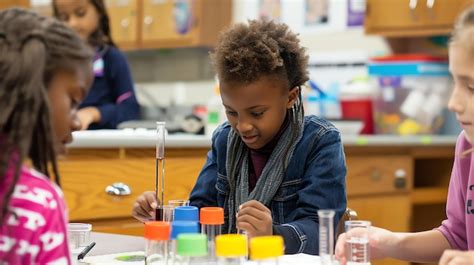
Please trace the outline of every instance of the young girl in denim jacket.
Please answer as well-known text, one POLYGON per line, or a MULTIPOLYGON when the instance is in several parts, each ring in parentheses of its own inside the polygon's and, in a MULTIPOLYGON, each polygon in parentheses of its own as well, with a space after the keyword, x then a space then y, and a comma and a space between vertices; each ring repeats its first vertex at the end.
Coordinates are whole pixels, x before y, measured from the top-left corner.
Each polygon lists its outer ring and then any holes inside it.
MULTIPOLYGON (((318 253, 318 221, 317 210, 322 209, 332 209, 336 210, 335 223, 339 220, 346 208, 345 179, 346 171, 343 149, 339 131, 328 122, 315 116, 304 117, 301 99, 301 88, 308 79, 307 65, 308 59, 304 48, 300 47, 297 35, 291 32, 286 25, 268 21, 249 21, 249 24, 238 24, 223 33, 215 50, 211 55, 219 79, 221 96, 229 120, 215 131, 212 138, 212 150, 208 153, 207 160, 190 195, 190 204, 198 207, 217 206, 224 208, 225 220, 222 233, 235 233, 239 230, 245 230, 250 237, 276 234, 284 236, 286 253, 318 253)), ((137 199, 133 214, 142 221, 152 217, 156 202, 153 193, 145 193, 137 199)))
POLYGON ((64 154, 66 144, 72 141, 72 132, 81 128, 77 115, 77 109, 92 83, 92 50, 68 27, 55 19, 42 17, 35 13, 21 9, 0 10, 0 208, 0 264, 72 264, 68 245, 66 225, 68 221, 66 205, 61 190, 50 178, 54 178, 59 185, 59 177, 56 160, 57 155, 64 154))
POLYGON ((132 77, 124 54, 115 46, 110 33, 109 18, 104 0, 53 0, 52 3, 55 17, 67 24, 78 33, 80 37, 90 45, 96 52, 94 60, 94 70, 95 78, 92 86, 86 98, 81 104, 78 116, 81 121, 82 129, 115 129, 119 123, 129 120, 135 120, 140 118, 140 114, 139 105, 136 99, 132 77))
MULTIPOLYGON (((461 16, 454 30, 451 42, 449 46, 449 57, 450 71, 453 77, 454 83, 453 91, 448 104, 449 109, 455 113, 457 119, 464 130, 459 136, 456 144, 455 157, 449 188, 446 209, 447 218, 437 229, 415 233, 397 233, 380 228, 372 227, 369 237, 370 252, 373 259, 389 257, 409 261, 422 263, 439 261, 439 265, 474 265, 474 158, 472 154, 474 141, 474 5, 461 16)), ((345 255, 347 251, 344 245, 346 235, 342 234, 338 240, 336 248, 336 256, 346 265, 345 255)))

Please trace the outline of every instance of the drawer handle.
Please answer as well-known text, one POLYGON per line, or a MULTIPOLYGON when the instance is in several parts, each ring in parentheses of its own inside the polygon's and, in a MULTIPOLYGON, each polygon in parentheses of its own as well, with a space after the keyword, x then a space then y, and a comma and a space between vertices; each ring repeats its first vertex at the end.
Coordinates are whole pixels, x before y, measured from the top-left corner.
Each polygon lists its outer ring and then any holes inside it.
POLYGON ((151 16, 145 16, 144 21, 144 23, 146 26, 150 26, 153 22, 153 17, 151 16))
POLYGON ((410 14, 413 20, 417 20, 417 15, 416 17, 415 11, 417 7, 418 3, 418 0, 410 0, 409 3, 410 14))
POLYGON ((433 8, 435 4, 435 0, 427 0, 426 3, 426 5, 428 9, 429 14, 432 20, 436 19, 435 18, 435 13, 433 8))
POLYGON ((121 27, 124 29, 128 28, 130 24, 130 21, 127 19, 122 19, 120 22, 121 27))
POLYGON ((105 192, 110 195, 119 196, 126 196, 131 194, 131 190, 127 184, 120 182, 116 182, 118 183, 114 183, 106 187, 105 192))
POLYGON ((395 172, 394 176, 395 176, 394 184, 395 188, 399 189, 403 189, 406 188, 407 182, 407 174, 405 170, 403 169, 397 169, 395 172))

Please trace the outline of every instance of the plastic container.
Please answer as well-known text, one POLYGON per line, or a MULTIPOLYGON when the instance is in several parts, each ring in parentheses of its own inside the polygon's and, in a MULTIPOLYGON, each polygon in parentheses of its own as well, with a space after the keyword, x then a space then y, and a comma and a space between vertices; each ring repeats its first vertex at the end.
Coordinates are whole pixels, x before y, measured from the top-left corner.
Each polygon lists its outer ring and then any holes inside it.
POLYGON ((199 210, 197 207, 193 206, 179 206, 174 209, 174 221, 186 221, 199 222, 199 210))
POLYGON ((370 85, 366 77, 365 79, 358 79, 350 82, 341 87, 340 98, 342 118, 345 120, 359 120, 363 122, 363 127, 359 134, 374 134, 375 130, 374 125, 373 102, 376 95, 376 90, 372 87, 370 85))
POLYGON ((207 239, 206 235, 202 234, 188 234, 184 233, 179 235, 177 239, 178 243, 177 253, 178 255, 174 263, 178 265, 191 265, 208 264, 207 251, 207 239))
POLYGON ((247 239, 246 235, 234 234, 218 235, 215 241, 216 245, 215 252, 217 259, 217 265, 243 265, 248 254, 247 239))
POLYGON ((170 223, 166 222, 155 221, 151 222, 145 222, 145 230, 146 246, 145 253, 146 259, 145 263, 151 265, 164 265, 168 263, 170 231, 170 223))
POLYGON ((171 260, 171 264, 176 261, 177 255, 177 239, 180 234, 198 234, 199 232, 199 226, 198 222, 186 221, 174 221, 171 225, 171 245, 170 249, 169 256, 171 260))
POLYGON ((250 256, 251 260, 256 261, 258 265, 269 264, 267 265, 273 264, 277 265, 279 257, 284 255, 284 242, 282 236, 264 236, 260 237, 255 237, 251 239, 250 244, 250 256))
POLYGON ((217 207, 204 207, 200 209, 200 214, 201 232, 207 235, 208 241, 208 252, 209 260, 214 261, 216 260, 215 251, 215 237, 221 234, 221 228, 224 223, 224 212, 223 208, 217 207))
POLYGON ((375 132, 381 134, 414 135, 437 133, 443 124, 443 111, 446 107, 450 88, 450 82, 448 64, 445 58, 416 55, 405 55, 403 56, 392 56, 372 59, 368 66, 369 73, 372 85, 378 89, 377 97, 374 102, 375 132))
POLYGON ((205 127, 205 133, 209 138, 212 137, 213 133, 218 127, 220 124, 226 120, 224 108, 222 102, 220 95, 219 88, 217 85, 214 90, 214 93, 207 103, 207 117, 205 127))

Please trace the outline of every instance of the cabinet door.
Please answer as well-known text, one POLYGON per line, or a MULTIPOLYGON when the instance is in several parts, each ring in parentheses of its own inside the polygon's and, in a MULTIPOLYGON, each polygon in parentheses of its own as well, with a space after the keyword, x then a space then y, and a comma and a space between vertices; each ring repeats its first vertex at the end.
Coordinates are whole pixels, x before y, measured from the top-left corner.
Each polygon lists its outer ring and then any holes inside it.
POLYGON ((138 27, 137 23, 138 13, 138 0, 107 0, 106 5, 109 13, 109 17, 112 37, 116 44, 122 48, 128 49, 136 47, 138 43, 138 27))
POLYGON ((413 184, 413 164, 412 159, 408 156, 385 155, 385 156, 355 156, 347 156, 346 161, 348 171, 346 179, 347 193, 348 197, 355 196, 362 196, 370 194, 398 194, 402 193, 407 194, 412 188, 413 184))
POLYGON ((471 0, 387 0, 383 1, 375 0, 367 0, 367 10, 365 26, 366 32, 391 36, 429 35, 449 33, 452 29, 455 19, 471 0))
POLYGON ((189 46, 197 36, 197 30, 195 26, 196 18, 196 7, 201 1, 187 0, 144 0, 143 6, 142 29, 142 43, 143 47, 170 47, 189 46))
MULTIPOLYGON (((59 161, 59 166, 64 194, 70 210, 70 217, 71 221, 104 219, 115 220, 130 217, 132 208, 136 198, 145 191, 154 190, 155 186, 155 162, 153 149, 125 151, 121 149, 76 149, 69 152, 68 157, 59 161), (132 194, 123 196, 107 194, 105 190, 109 185, 120 182, 126 184, 131 190, 132 194)), ((174 153, 170 151, 166 163, 165 192, 165 201, 172 199, 187 199, 201 169, 207 157, 198 152, 194 152, 190 155, 181 155, 185 151, 177 151, 178 156, 170 156, 174 153)))
MULTIPOLYGON (((410 203, 410 197, 403 195, 396 195, 392 196, 368 196, 361 198, 348 198, 348 207, 356 211, 359 220, 370 220, 373 226, 385 228, 394 231, 410 231, 411 208, 410 203)), ((411 263, 389 259, 385 259, 371 262, 374 265, 407 265, 411 263)))
POLYGON ((12 7, 25 7, 25 8, 30 6, 29 0, 1 0, 0 3, 0 10, 12 7))

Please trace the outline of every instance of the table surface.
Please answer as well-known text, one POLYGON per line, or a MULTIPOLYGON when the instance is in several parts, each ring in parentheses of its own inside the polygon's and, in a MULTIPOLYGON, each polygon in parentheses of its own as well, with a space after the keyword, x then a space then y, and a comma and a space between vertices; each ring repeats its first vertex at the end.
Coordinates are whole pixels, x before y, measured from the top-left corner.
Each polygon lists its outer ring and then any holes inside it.
MULTIPOLYGON (((90 237, 92 242, 97 242, 94 247, 85 258, 85 264, 124 264, 133 265, 144 264, 144 262, 118 262, 112 258, 115 256, 112 254, 123 253, 130 253, 135 252, 142 255, 147 241, 142 237, 113 234, 92 232, 90 237)), ((280 258, 279 265, 302 264, 320 265, 319 257, 305 254, 298 254, 296 255, 286 255, 280 258)), ((245 263, 246 265, 257 264, 250 261, 245 263)))

